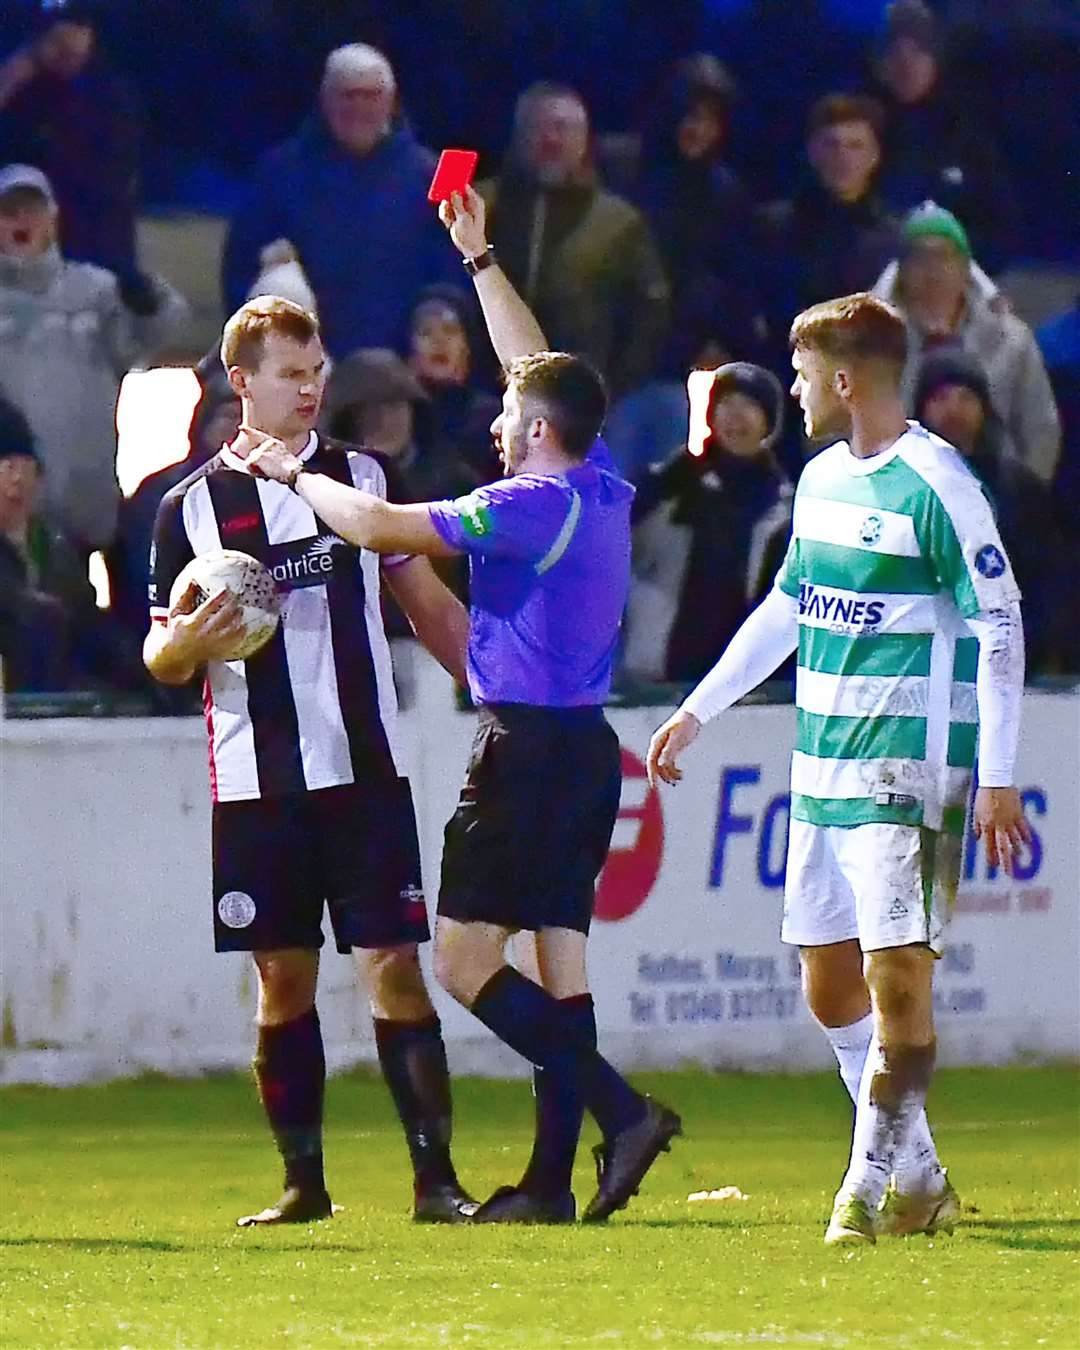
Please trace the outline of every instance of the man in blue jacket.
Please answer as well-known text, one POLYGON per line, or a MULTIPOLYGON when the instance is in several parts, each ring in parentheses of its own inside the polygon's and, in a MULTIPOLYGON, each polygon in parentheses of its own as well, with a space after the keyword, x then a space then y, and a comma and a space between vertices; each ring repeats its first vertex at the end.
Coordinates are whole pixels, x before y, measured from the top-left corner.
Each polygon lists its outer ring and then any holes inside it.
POLYGON ((334 50, 327 58, 317 110, 294 136, 269 150, 256 165, 248 191, 231 224, 223 258, 223 290, 228 311, 242 304, 260 270, 260 254, 267 244, 283 238, 290 240, 315 294, 325 346, 337 359, 360 347, 397 347, 405 334, 415 295, 433 282, 460 279, 454 255, 425 197, 435 159, 400 120, 395 74, 384 55, 366 44, 354 44, 334 50))

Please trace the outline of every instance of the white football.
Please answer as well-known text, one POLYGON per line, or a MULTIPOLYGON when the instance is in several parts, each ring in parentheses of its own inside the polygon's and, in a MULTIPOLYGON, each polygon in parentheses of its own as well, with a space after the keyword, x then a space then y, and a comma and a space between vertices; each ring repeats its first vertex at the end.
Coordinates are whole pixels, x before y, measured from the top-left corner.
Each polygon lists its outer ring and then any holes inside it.
POLYGON ((196 556, 177 576, 170 593, 170 608, 176 605, 189 586, 194 583, 198 591, 199 604, 226 587, 235 595, 241 607, 244 632, 225 660, 245 660, 256 653, 271 639, 279 624, 282 600, 269 570, 254 557, 238 550, 218 549, 196 556))

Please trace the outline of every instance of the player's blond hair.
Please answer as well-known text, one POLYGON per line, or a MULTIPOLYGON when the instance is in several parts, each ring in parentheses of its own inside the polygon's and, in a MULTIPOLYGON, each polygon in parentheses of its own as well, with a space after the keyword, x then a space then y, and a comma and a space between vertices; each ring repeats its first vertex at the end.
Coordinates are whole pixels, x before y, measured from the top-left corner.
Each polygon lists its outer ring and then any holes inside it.
POLYGON ((902 315, 893 305, 867 292, 860 292, 810 306, 796 317, 790 331, 790 343, 793 348, 817 352, 832 360, 880 360, 902 367, 907 359, 907 329, 902 315))
POLYGON ((222 362, 227 371, 235 366, 250 370, 258 370, 267 336, 276 333, 303 344, 320 335, 319 324, 315 315, 300 305, 283 297, 263 295, 250 299, 235 312, 225 324, 220 351, 222 362))

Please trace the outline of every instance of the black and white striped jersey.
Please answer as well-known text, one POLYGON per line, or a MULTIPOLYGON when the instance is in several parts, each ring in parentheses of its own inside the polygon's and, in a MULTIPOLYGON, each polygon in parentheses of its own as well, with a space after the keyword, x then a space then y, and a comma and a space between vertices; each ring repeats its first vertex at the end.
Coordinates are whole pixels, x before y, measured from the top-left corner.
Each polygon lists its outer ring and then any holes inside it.
MULTIPOLYGON (((211 788, 215 801, 243 800, 320 789, 401 773, 396 727, 397 703, 380 605, 380 566, 398 566, 405 559, 380 556, 341 540, 300 497, 281 484, 252 477, 225 446, 215 457, 164 496, 156 518, 150 564, 150 614, 156 622, 167 622, 169 594, 178 573, 196 555, 225 547, 252 554, 269 568, 284 596, 281 622, 272 640, 249 660, 208 663, 203 697, 209 735, 211 788)), ((312 435, 301 457, 312 470, 384 497, 394 470, 382 456, 312 435)))

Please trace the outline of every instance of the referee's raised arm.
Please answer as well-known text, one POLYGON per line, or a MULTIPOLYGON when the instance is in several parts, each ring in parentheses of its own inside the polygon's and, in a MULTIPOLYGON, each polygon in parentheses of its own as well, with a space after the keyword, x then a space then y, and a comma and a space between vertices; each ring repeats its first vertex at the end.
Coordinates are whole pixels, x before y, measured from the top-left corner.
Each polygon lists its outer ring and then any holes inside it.
POLYGON ((496 256, 486 237, 486 207, 483 197, 469 185, 464 194, 456 193, 440 205, 439 216, 462 256, 465 269, 472 278, 495 354, 505 370, 515 359, 548 349, 547 340, 535 317, 498 263, 496 256))
MULTIPOLYGON (((252 473, 282 482, 301 495, 317 514, 349 542, 381 552, 401 551, 432 556, 448 556, 459 551, 449 546, 432 524, 425 505, 396 505, 306 470, 300 460, 271 438, 259 438, 253 434, 248 441, 247 465, 252 473)), ((440 216, 472 277, 496 355, 504 368, 523 357, 547 350, 547 340, 536 318, 498 264, 485 233, 486 206, 480 194, 469 186, 464 195, 456 193, 440 206, 440 216)))

